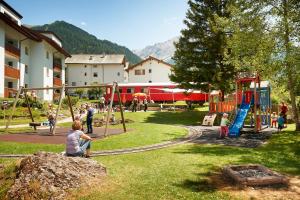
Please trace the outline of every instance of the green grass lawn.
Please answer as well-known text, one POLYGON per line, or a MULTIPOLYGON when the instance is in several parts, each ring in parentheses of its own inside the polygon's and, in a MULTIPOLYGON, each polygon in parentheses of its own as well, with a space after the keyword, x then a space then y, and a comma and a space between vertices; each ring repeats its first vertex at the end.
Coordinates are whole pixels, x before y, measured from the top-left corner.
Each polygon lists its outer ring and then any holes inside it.
POLYGON ((103 157, 94 158, 108 168, 108 177, 106 181, 90 194, 81 191, 77 194, 77 198, 84 199, 181 199, 232 199, 228 193, 218 191, 210 181, 210 176, 221 169, 225 165, 231 164, 258 163, 285 174, 300 175, 300 140, 299 133, 288 130, 279 135, 274 136, 267 145, 254 149, 220 146, 222 145, 195 145, 191 144, 183 145, 171 148, 135 154, 103 157), (82 194, 87 195, 82 198, 82 194))
MULTIPOLYGON (((290 175, 300 175, 300 133, 292 131, 295 127, 292 125, 281 133, 273 136, 267 144, 255 149, 235 147, 230 147, 219 145, 187 144, 174 147, 141 153, 93 158, 107 167, 108 174, 103 183, 90 190, 78 190, 74 195, 75 199, 170 199, 233 199, 228 193, 219 191, 210 181, 211 175, 220 170, 224 165, 231 164, 254 163, 262 164, 276 171, 290 175)), ((186 134, 185 129, 174 125, 184 125, 197 124, 197 122, 202 121, 203 112, 173 112, 125 113, 127 118, 134 119, 136 123, 128 124, 128 128, 137 129, 129 133, 108 138, 93 145, 94 148, 107 149, 138 145, 172 138, 186 134), (151 133, 155 137, 149 136, 151 133)), ((0 143, 0 153, 10 151, 15 153, 24 152, 32 152, 39 149, 56 152, 61 150, 64 146, 54 145, 49 145, 0 143)), ((0 183, 0 199, 11 183, 8 178, 6 182, 0 183)), ((9 167, 14 160, 12 159, 0 159, 0 162, 9 167)), ((8 167, 5 174, 11 174, 12 168, 8 167)))

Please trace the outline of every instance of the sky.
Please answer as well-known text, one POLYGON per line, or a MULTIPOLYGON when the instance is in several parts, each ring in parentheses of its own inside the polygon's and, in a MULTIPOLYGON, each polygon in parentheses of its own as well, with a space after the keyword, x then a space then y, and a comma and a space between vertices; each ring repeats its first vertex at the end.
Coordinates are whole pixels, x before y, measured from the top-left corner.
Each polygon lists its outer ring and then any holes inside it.
POLYGON ((22 23, 30 25, 39 25, 48 24, 58 20, 63 20, 81 28, 100 39, 106 39, 110 41, 129 48, 130 49, 141 49, 149 45, 168 40, 180 35, 180 31, 186 26, 183 23, 188 7, 187 0, 52 0, 48 1, 42 0, 5 0, 10 5, 23 16, 22 23))

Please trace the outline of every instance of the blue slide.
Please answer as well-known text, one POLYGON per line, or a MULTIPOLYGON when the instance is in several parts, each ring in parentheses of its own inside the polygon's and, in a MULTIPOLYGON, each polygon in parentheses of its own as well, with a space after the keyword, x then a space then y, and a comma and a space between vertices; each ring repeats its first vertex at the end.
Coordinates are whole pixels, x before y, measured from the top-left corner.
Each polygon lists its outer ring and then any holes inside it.
POLYGON ((250 108, 250 103, 245 103, 244 98, 243 101, 233 123, 229 128, 229 136, 232 137, 238 137, 240 135, 240 131, 242 128, 248 112, 250 108))

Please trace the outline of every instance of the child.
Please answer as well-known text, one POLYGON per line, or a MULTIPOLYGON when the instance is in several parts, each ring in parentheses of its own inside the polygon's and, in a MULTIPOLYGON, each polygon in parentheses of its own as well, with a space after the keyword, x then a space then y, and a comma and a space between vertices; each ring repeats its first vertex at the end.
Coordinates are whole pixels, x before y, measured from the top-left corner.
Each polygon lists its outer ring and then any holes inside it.
POLYGON ((277 120, 278 116, 277 116, 276 112, 273 112, 271 116, 271 128, 275 127, 276 129, 277 124, 277 120))
POLYGON ((220 132, 220 138, 225 138, 223 137, 228 136, 229 130, 228 126, 230 123, 228 119, 228 114, 226 113, 224 113, 222 118, 221 121, 220 127, 221 125, 220 132))
POLYGON ((50 129, 50 133, 52 133, 55 122, 54 118, 54 114, 50 113, 48 116, 48 120, 50 129))
POLYGON ((284 122, 285 122, 283 114, 280 114, 280 116, 277 121, 278 123, 278 132, 282 130, 284 127, 284 122))

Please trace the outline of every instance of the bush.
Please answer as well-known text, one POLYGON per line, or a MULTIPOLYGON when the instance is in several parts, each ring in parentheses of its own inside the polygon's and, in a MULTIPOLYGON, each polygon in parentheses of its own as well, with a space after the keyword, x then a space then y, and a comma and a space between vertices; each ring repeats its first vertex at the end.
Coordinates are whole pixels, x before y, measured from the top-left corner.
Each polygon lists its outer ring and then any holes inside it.
MULTIPOLYGON (((72 106, 76 105, 79 101, 79 97, 70 97, 70 99, 72 106)), ((66 96, 62 101, 62 106, 64 107, 68 107, 68 99, 66 96)))

